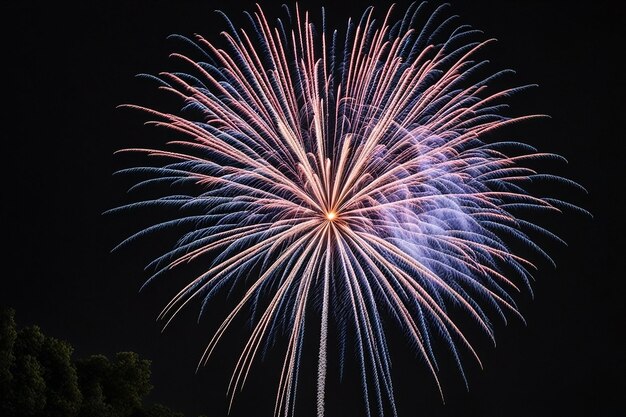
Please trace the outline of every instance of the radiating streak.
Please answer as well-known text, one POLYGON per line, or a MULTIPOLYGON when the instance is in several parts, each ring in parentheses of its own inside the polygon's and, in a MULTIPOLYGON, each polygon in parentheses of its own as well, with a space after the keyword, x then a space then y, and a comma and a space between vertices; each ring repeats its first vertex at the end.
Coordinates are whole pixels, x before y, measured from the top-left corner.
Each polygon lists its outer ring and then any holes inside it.
POLYGON ((166 128, 175 137, 164 149, 128 148, 166 162, 160 166, 121 170, 125 173, 147 175, 130 190, 150 191, 152 186, 170 185, 173 192, 122 207, 126 209, 164 205, 179 208, 178 221, 166 221, 133 234, 122 245, 158 231, 197 224, 197 229, 184 231, 173 248, 150 262, 154 278, 187 264, 209 260, 207 266, 170 300, 159 315, 165 327, 193 300, 204 297, 204 304, 224 288, 246 287, 211 337, 197 366, 205 365, 237 317, 250 309, 253 317, 249 335, 235 364, 227 390, 230 411, 237 391, 243 388, 260 354, 281 329, 288 335, 273 409, 276 416, 294 415, 306 321, 319 320, 316 384, 316 417, 325 417, 327 400, 332 324, 337 324, 339 335, 352 334, 367 413, 397 415, 385 319, 389 314, 405 332, 408 344, 421 356, 443 399, 437 356, 431 340, 441 337, 467 385, 462 363, 466 351, 483 367, 473 346, 448 312, 451 306, 459 306, 495 345, 491 314, 522 317, 508 291, 520 292, 520 283, 530 288, 531 271, 538 268, 530 257, 512 253, 509 244, 517 242, 551 263, 549 255, 526 233, 530 231, 564 244, 561 238, 521 215, 541 210, 559 212, 564 209, 586 212, 573 204, 549 197, 535 197, 523 187, 539 179, 584 190, 576 182, 524 166, 536 160, 565 160, 557 155, 538 152, 534 147, 513 141, 484 143, 485 135, 544 115, 505 116, 506 99, 533 86, 529 85, 497 90, 490 83, 512 73, 509 69, 483 75, 488 61, 478 57, 494 39, 476 40, 480 33, 465 25, 453 27, 453 17, 441 20, 442 5, 421 26, 416 23, 424 8, 410 6, 399 22, 393 23, 393 6, 379 22, 369 7, 356 24, 350 19, 344 36, 323 26, 318 33, 309 14, 296 6, 291 30, 282 20, 272 26, 260 6, 248 15, 250 30, 238 29, 227 19, 230 30, 223 32, 224 49, 200 36, 188 40, 209 63, 176 52, 170 56, 190 71, 159 73, 159 88, 184 102, 180 114, 165 113, 146 106, 124 105, 152 117, 148 124, 166 128))

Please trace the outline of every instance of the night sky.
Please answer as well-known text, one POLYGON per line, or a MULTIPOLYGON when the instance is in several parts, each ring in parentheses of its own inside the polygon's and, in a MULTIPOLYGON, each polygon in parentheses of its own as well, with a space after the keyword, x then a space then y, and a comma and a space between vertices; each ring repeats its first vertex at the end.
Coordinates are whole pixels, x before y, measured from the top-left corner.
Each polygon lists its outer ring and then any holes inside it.
MULTIPOLYGON (((158 106, 165 101, 152 84, 133 77, 140 72, 156 73, 173 67, 167 55, 179 47, 167 35, 200 33, 213 41, 226 26, 213 9, 220 8, 237 23, 255 2, 225 1, 133 1, 104 5, 84 4, 73 9, 58 2, 3 2, 0 12, 2 23, 3 176, 2 221, 4 244, 0 303, 16 308, 18 325, 39 324, 46 334, 66 340, 75 346, 75 356, 133 350, 152 361, 154 390, 150 399, 191 415, 226 416, 226 388, 239 346, 234 336, 198 374, 195 367, 220 314, 197 321, 198 305, 192 305, 163 333, 155 317, 186 277, 172 277, 138 292, 148 275, 142 268, 163 243, 147 241, 112 254, 110 249, 152 218, 131 214, 103 215, 104 211, 133 200, 126 193, 129 181, 112 175, 131 160, 113 152, 124 147, 163 143, 165 136, 157 130, 142 126, 145 116, 115 107, 123 102, 158 106)), ((513 68, 518 72, 506 85, 536 83, 540 86, 511 101, 514 114, 545 113, 552 117, 520 127, 516 139, 568 158, 569 165, 555 164, 553 171, 581 183, 590 194, 573 193, 564 197, 593 213, 593 219, 571 212, 542 223, 568 241, 567 247, 548 241, 544 246, 558 264, 556 270, 544 262, 535 276, 534 299, 526 291, 516 296, 527 325, 511 316, 508 326, 496 321, 496 349, 473 327, 468 332, 483 361, 484 371, 468 360, 469 393, 457 373, 443 369, 442 382, 447 404, 443 405, 427 369, 406 350, 398 349, 393 360, 399 416, 626 416, 624 342, 625 304, 623 259, 624 161, 619 147, 624 143, 623 66, 617 61, 623 53, 625 11, 595 2, 572 2, 566 6, 535 1, 452 1, 450 12, 499 41, 486 50, 492 69, 513 68)), ((249 383, 235 400, 231 416, 268 416, 272 414, 280 352, 255 368, 249 383)), ((333 383, 329 401, 329 417, 363 415, 357 378, 347 377, 343 384, 333 383)), ((334 9, 339 2, 299 2, 314 13, 327 3, 331 22, 343 29, 346 18, 360 16, 366 4, 334 9)), ((313 415, 313 384, 302 383, 301 417, 313 415)), ((279 16, 279 6, 261 2, 269 16, 279 16)), ((389 3, 376 2, 380 10, 389 3)))

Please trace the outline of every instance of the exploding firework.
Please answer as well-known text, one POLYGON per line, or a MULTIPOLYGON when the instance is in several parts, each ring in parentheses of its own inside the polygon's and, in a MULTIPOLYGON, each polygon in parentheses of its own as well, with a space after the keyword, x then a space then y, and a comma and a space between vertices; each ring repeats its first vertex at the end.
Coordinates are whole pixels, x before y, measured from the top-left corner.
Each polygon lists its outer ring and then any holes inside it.
POLYGON ((494 335, 490 316, 520 315, 510 294, 529 284, 532 262, 509 248, 521 244, 548 260, 548 256, 529 236, 530 232, 560 239, 522 216, 528 210, 558 211, 575 207, 558 199, 532 196, 525 184, 540 179, 577 187, 576 183, 531 169, 535 160, 563 159, 518 142, 486 140, 505 127, 537 116, 505 117, 505 98, 530 86, 494 91, 489 86, 511 71, 485 72, 486 62, 476 58, 490 40, 476 41, 481 33, 442 15, 443 6, 424 16, 423 5, 413 4, 394 22, 391 8, 379 23, 369 8, 357 22, 349 20, 345 32, 328 31, 323 15, 321 28, 315 28, 308 13, 296 8, 272 26, 260 7, 249 15, 249 29, 238 29, 226 18, 230 29, 223 34, 226 46, 221 48, 198 35, 192 39, 176 36, 202 58, 173 54, 189 68, 186 72, 166 72, 151 78, 184 103, 179 113, 169 113, 142 106, 125 106, 141 110, 177 137, 163 149, 126 149, 158 157, 162 165, 130 168, 120 172, 145 175, 134 187, 151 189, 156 184, 168 184, 168 194, 126 205, 117 210, 149 206, 177 208, 177 216, 132 235, 123 245, 164 229, 181 230, 177 243, 148 266, 156 271, 151 280, 182 264, 206 262, 206 267, 167 304, 160 317, 167 323, 193 299, 209 302, 217 294, 244 282, 245 290, 214 333, 200 362, 205 363, 238 316, 249 314, 252 322, 249 336, 236 363, 229 388, 230 397, 244 384, 252 365, 280 333, 286 333, 286 349, 277 388, 275 416, 293 413, 307 320, 319 322, 317 362, 317 416, 324 415, 330 330, 337 329, 333 340, 354 346, 366 408, 382 414, 385 406, 396 412, 385 321, 400 328, 439 386, 434 337, 443 340, 462 375, 461 350, 479 358, 448 310, 461 308, 492 339, 494 335))

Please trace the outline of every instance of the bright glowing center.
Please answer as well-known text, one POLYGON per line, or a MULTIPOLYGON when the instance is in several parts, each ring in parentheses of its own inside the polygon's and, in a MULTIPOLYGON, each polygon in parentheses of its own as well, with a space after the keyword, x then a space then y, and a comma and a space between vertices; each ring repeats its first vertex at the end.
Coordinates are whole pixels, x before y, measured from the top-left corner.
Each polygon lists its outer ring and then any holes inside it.
POLYGON ((329 221, 333 221, 336 217, 336 213, 334 211, 330 211, 326 213, 326 217, 329 221))

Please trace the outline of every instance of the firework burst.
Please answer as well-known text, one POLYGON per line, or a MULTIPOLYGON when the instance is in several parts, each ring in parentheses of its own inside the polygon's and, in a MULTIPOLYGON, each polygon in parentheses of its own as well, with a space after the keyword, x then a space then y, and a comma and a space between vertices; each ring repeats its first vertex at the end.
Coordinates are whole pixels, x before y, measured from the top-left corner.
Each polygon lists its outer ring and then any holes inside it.
POLYGON ((323 16, 320 30, 315 28, 307 11, 286 9, 286 18, 271 25, 260 7, 249 15, 249 29, 236 29, 230 20, 223 49, 200 36, 190 39, 176 36, 199 54, 200 60, 173 53, 189 70, 149 76, 185 104, 177 114, 132 105, 178 136, 163 149, 126 149, 162 158, 165 164, 122 170, 149 176, 134 186, 152 188, 155 184, 182 185, 186 194, 167 194, 119 208, 125 210, 143 206, 174 206, 181 215, 138 232, 122 244, 164 229, 183 230, 175 246, 149 264, 156 277, 182 264, 209 260, 203 273, 193 278, 167 305, 160 316, 168 323, 185 306, 198 297, 207 303, 214 295, 245 280, 246 288, 215 332, 200 362, 205 363, 238 315, 253 313, 249 336, 236 363, 229 388, 230 398, 242 387, 253 364, 281 330, 286 331, 287 344, 277 390, 275 416, 293 414, 306 321, 319 321, 317 365, 317 416, 324 415, 330 328, 337 328, 337 341, 354 344, 367 410, 382 413, 386 403, 395 412, 391 365, 382 317, 400 327, 439 385, 433 337, 443 339, 462 374, 460 349, 479 357, 450 315, 450 306, 461 307, 491 339, 494 335, 489 315, 520 315, 510 294, 529 284, 533 263, 509 250, 510 242, 522 243, 548 260, 549 256, 528 237, 529 230, 560 240, 547 230, 519 216, 525 210, 557 211, 572 206, 557 199, 532 196, 524 185, 535 180, 551 180, 577 187, 572 181, 534 171, 531 162, 540 159, 563 159, 514 141, 484 141, 485 134, 536 116, 505 117, 503 99, 529 86, 492 91, 489 84, 511 71, 499 71, 482 77, 486 63, 476 57, 491 40, 474 41, 481 33, 442 15, 443 6, 424 17, 423 5, 413 4, 394 22, 391 8, 379 23, 369 8, 357 22, 349 20, 345 32, 328 31, 323 16))

